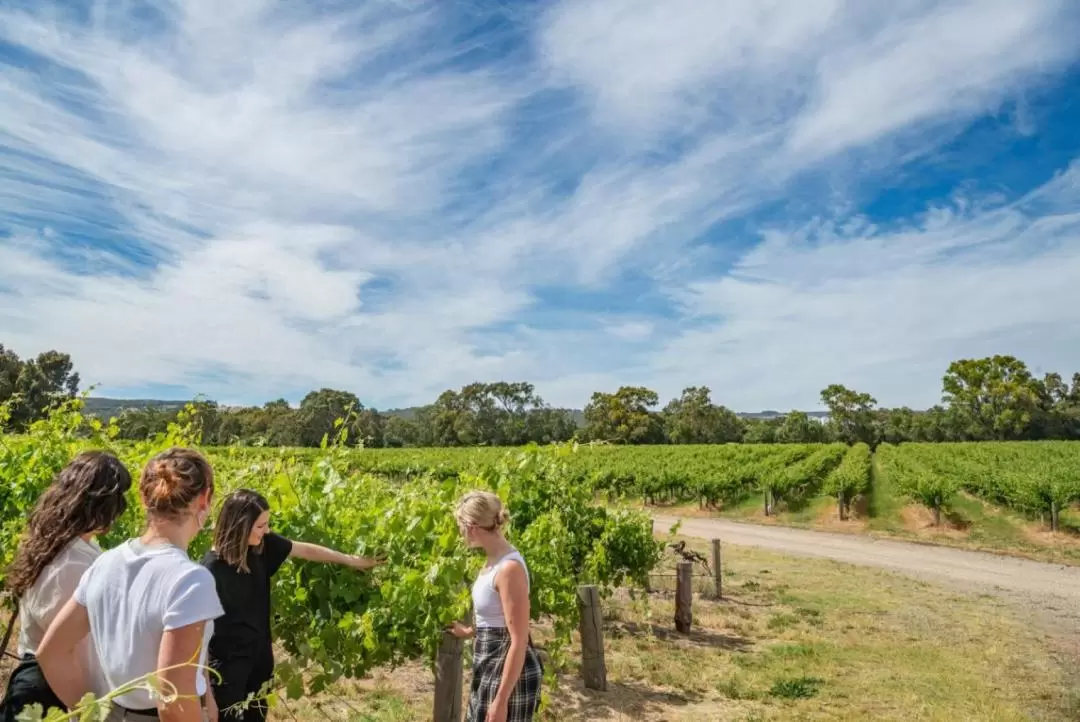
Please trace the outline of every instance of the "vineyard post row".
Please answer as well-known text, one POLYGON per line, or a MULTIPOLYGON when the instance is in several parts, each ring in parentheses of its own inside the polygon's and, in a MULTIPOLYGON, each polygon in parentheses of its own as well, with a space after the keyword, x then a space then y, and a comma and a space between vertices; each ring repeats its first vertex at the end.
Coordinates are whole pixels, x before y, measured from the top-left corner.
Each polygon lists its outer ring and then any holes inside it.
MULTIPOLYGON (((603 631, 603 614, 599 589, 596 585, 583 585, 578 588, 579 628, 581 647, 581 674, 585 688, 600 691, 607 691, 607 675, 603 631)), ((433 722, 460 722, 463 700, 464 641, 445 631, 436 659, 433 722)), ((679 633, 689 634, 692 626, 693 576, 693 563, 681 560, 677 565, 675 626, 679 633)), ((721 568, 721 540, 714 538, 711 542, 712 560, 711 570, 715 586, 714 595, 716 600, 722 599, 721 568)))

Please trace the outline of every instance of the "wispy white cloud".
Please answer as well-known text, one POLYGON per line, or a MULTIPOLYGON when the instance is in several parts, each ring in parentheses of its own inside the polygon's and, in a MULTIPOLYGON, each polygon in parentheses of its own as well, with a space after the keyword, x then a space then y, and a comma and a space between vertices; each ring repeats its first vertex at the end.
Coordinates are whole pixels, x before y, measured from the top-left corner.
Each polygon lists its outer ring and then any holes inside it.
POLYGON ((445 388, 478 379, 529 378, 554 403, 581 405, 592 390, 628 383, 653 384, 666 394, 703 382, 742 407, 812 403, 822 383, 852 381, 892 401, 916 403, 934 391, 945 357, 1009 345, 1041 364, 1064 363, 1080 342, 1059 329, 1054 347, 1025 335, 1043 323, 1075 323, 1064 303, 1042 312, 1077 267, 1075 170, 1013 204, 954 203, 881 229, 859 220, 847 189, 867 178, 853 157, 872 153, 876 175, 932 151, 971 120, 1052 77, 1075 58, 1076 14, 1064 0, 1019 3, 912 0, 879 7, 847 0, 639 3, 587 0, 512 15, 500 4, 473 3, 464 17, 445 3, 288 4, 252 0, 192 1, 163 4, 96 2, 84 17, 59 2, 0 7, 0 12, 0 154, 0 326, 6 343, 27 354, 52 346, 72 352, 84 378, 110 389, 173 383, 227 400, 254 400, 316 386, 344 386, 377 403, 421 403, 445 388), (800 196, 800 180, 838 162, 847 168, 827 207, 810 205, 810 214, 760 220, 769 203, 800 196), (476 34, 497 21, 509 26, 497 39, 476 34), (738 232, 709 232, 725 221, 741 224, 738 232))
POLYGON ((600 123, 624 130, 672 131, 687 122, 695 127, 717 125, 733 128, 775 119, 786 110, 777 103, 799 84, 804 63, 815 58, 844 4, 842 0, 826 0, 705 3, 683 0, 665 3, 589 0, 560 3, 547 15, 541 45, 553 81, 583 87, 600 123))
POLYGON ((1075 53, 1072 35, 1077 23, 1060 22, 1066 6, 1059 2, 1014 3, 1007 0, 974 0, 931 8, 928 12, 912 14, 866 38, 860 38, 840 52, 820 58, 809 108, 799 116, 788 142, 792 151, 817 157, 871 141, 886 134, 927 121, 978 114, 993 107, 1023 84, 1066 61, 1075 53))
POLYGON ((872 392, 885 404, 928 405, 939 402, 940 382, 948 362, 963 357, 1013 352, 1041 370, 1074 370, 1075 351, 1080 345, 1080 289, 1074 281, 1080 273, 1080 195, 1075 186, 1077 167, 1012 205, 972 212, 939 209, 905 227, 889 230, 855 224, 843 230, 823 223, 772 231, 723 278, 702 280, 675 291, 688 316, 718 320, 680 334, 653 359, 665 390, 672 393, 683 378, 708 377, 737 402, 777 407, 815 405, 818 390, 831 383, 846 383, 872 392), (1072 211, 1046 215, 1038 206, 1049 200, 1072 211), (720 358, 725 362, 712 366, 708 360, 720 358))

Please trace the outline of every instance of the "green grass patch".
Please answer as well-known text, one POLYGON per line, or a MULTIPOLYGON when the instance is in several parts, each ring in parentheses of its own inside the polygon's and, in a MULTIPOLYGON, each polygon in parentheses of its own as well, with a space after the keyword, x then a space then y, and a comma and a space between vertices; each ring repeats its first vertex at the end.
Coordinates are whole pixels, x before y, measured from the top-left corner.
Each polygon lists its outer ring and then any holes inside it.
POLYGON ((769 691, 769 695, 775 698, 792 700, 797 699, 808 699, 816 696, 819 688, 825 681, 818 678, 802 676, 790 679, 779 679, 775 681, 769 691))
POLYGON ((901 512, 907 502, 899 491, 880 470, 876 457, 871 463, 871 483, 869 492, 867 496, 867 527, 872 530, 882 532, 904 532, 904 525, 901 512))

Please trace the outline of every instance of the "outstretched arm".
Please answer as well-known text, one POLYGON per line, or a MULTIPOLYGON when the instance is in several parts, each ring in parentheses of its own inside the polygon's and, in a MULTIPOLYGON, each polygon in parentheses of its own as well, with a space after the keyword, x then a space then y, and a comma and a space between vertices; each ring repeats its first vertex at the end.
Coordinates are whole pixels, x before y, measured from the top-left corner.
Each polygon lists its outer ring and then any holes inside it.
POLYGON ((290 557, 316 562, 338 564, 360 570, 370 569, 382 563, 381 560, 346 554, 319 545, 302 542, 293 541, 290 557))

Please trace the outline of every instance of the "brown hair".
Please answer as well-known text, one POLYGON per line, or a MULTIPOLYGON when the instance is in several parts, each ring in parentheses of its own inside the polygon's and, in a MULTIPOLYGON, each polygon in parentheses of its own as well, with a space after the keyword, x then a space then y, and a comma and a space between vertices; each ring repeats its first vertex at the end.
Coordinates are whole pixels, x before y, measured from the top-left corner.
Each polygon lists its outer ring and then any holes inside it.
POLYGON ((255 523, 262 514, 270 509, 268 501, 258 492, 246 489, 240 489, 229 495, 225 500, 219 513, 214 532, 214 547, 219 558, 227 564, 246 573, 250 571, 247 562, 247 553, 249 549, 249 539, 255 523))
POLYGON ((87 533, 107 531, 127 507, 126 495, 133 481, 127 469, 114 455, 99 451, 87 451, 79 454, 59 473, 38 500, 29 517, 26 530, 18 546, 14 560, 8 570, 6 586, 14 596, 20 597, 33 587, 44 568, 74 539, 87 533))
POLYGON ((500 498, 491 492, 481 491, 468 492, 459 502, 455 514, 456 519, 461 523, 473 525, 490 531, 494 531, 506 525, 509 521, 510 517, 500 498))
POLYGON ((140 481, 140 494, 148 515, 170 519, 175 519, 181 516, 198 496, 208 489, 212 492, 214 487, 214 479, 212 467, 203 455, 193 449, 174 447, 158 454, 149 461, 143 469, 140 481))

